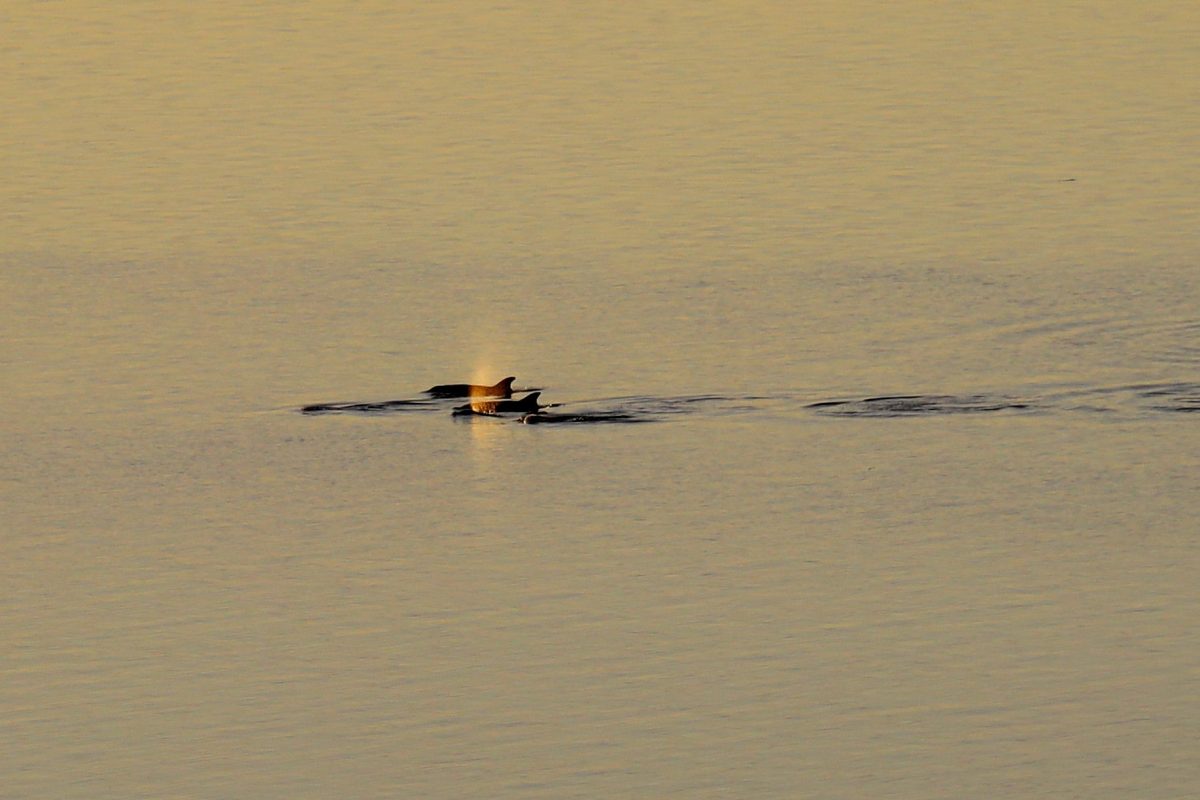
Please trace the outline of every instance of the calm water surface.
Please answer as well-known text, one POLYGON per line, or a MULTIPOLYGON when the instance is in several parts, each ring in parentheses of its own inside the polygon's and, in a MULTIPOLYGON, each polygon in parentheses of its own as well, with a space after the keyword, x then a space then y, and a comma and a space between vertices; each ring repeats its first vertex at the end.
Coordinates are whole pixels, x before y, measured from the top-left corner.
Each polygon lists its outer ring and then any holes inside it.
POLYGON ((161 4, 130 6, 20 3, 3 12, 5 124, 0 131, 0 333, 5 413, 0 420, 0 795, 25 798, 538 798, 1189 797, 1200 783, 1200 592, 1200 272, 1199 12, 1186 3, 1105 2, 1010 10, 975 1, 939 8, 877 3, 542 6, 464 4, 161 4), (508 376, 568 413, 625 413, 647 424, 522 425, 510 419, 452 419, 448 404, 304 416, 304 404, 414 399, 431 384, 508 376))

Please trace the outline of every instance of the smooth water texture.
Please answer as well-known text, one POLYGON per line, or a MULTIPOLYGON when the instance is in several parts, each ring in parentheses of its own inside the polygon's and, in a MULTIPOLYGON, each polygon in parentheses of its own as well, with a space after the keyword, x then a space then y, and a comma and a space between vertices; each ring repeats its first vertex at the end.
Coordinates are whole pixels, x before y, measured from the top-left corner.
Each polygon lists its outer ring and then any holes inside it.
POLYGON ((17 798, 1065 798, 1184 798, 1200 785, 1199 519, 1200 515, 1200 88, 1200 11, 1184 2, 873 4, 111 3, 67 2, 6 5, 0 54, 0 334, 5 413, 0 417, 0 795, 17 798), (553 406, 538 418, 451 415, 456 402, 422 396, 435 383, 494 383, 508 374, 553 406))

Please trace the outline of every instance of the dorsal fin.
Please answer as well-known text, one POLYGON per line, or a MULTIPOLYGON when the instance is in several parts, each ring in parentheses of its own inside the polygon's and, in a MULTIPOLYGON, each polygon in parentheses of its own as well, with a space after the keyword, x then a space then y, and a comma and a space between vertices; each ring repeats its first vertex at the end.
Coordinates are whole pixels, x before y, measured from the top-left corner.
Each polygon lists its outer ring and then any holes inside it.
POLYGON ((494 390, 504 394, 506 397, 511 396, 511 385, 515 378, 516 377, 506 377, 495 384, 492 388, 494 390))
POLYGON ((541 392, 534 392, 526 396, 519 401, 522 406, 534 409, 535 410, 539 407, 537 402, 541 392))

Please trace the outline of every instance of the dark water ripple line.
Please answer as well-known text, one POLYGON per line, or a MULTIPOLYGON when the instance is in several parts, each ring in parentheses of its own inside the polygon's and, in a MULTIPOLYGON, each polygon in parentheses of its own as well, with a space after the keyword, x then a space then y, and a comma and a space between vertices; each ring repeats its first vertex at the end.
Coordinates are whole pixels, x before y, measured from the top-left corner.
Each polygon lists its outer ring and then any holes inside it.
POLYGON ((1159 411, 1188 413, 1193 412, 1200 412, 1200 384, 1172 384, 1140 392, 1140 397, 1151 401, 1149 408, 1159 411))
MULTIPOLYGON (((1200 383, 1176 381, 1134 383, 1111 386, 1080 386, 1024 395, 984 393, 951 394, 943 393, 884 394, 859 398, 837 398, 822 400, 790 394, 756 395, 705 394, 673 396, 638 395, 551 403, 535 415, 522 410, 509 414, 476 414, 471 417, 529 424, 624 424, 670 420, 684 416, 718 416, 755 413, 806 412, 828 417, 857 418, 909 418, 988 414, 1101 413, 1127 415, 1200 412, 1200 383)), ((398 413, 450 412, 454 402, 420 399, 405 399, 379 402, 328 403, 304 406, 298 410, 305 415, 341 414, 376 416, 398 413)))
POLYGON ((825 416, 885 418, 992 413, 1026 414, 1065 413, 1097 413, 1135 415, 1166 412, 1173 413, 1200 412, 1200 382, 1162 382, 1083 387, 1062 391, 1022 396, 987 394, 950 395, 946 394, 922 394, 886 395, 855 399, 837 399, 808 403, 805 408, 825 416))
POLYGON ((432 400, 412 399, 414 400, 396 400, 373 402, 324 403, 307 405, 299 409, 300 413, 308 415, 338 414, 378 415, 398 412, 435 410, 448 407, 446 403, 432 400))
POLYGON ((653 418, 615 411, 600 412, 573 414, 565 414, 550 412, 545 412, 537 414, 528 414, 521 417, 516 421, 525 424, 634 424, 655 422, 653 418))
POLYGON ((1040 404, 1032 400, 990 395, 918 395, 893 395, 870 397, 857 400, 834 400, 811 403, 805 407, 823 415, 860 417, 900 417, 1009 412, 1020 412, 1041 410, 1040 404))
POLYGON ((1145 383, 1140 382, 1110 386, 1087 386, 1047 393, 1045 397, 1046 402, 1059 411, 1102 413, 1186 412, 1196 410, 1200 403, 1200 383, 1188 382, 1167 382, 1145 383))

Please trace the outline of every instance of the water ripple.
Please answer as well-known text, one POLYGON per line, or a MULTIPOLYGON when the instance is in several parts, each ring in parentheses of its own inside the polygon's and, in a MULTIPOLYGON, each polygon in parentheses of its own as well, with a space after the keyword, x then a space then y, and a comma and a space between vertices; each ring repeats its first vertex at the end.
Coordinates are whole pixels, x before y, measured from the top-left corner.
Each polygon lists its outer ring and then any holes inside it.
POLYGON ((1009 397, 976 394, 972 395, 899 395, 872 397, 859 400, 833 400, 810 403, 805 407, 827 415, 871 417, 896 417, 926 415, 969 414, 1009 411, 1028 411, 1038 408, 1034 401, 1009 397))
POLYGON ((441 408, 446 405, 432 400, 410 399, 389 400, 391 401, 367 402, 323 403, 307 405, 298 410, 305 415, 338 414, 376 415, 407 411, 420 411, 441 408))
POLYGON ((1125 362, 1134 359, 1147 362, 1180 365, 1200 365, 1200 320, 1192 317, 1156 318, 1107 316, 1033 322, 1000 328, 994 334, 999 341, 1010 341, 1049 352, 1092 350, 1109 353, 1125 362))
MULTIPOLYGON (((512 414, 476 414, 469 418, 530 424, 623 424, 662 421, 684 417, 712 417, 769 412, 782 413, 807 412, 829 417, 856 418, 900 418, 995 414, 1101 413, 1138 417, 1168 413, 1200 412, 1200 382, 1171 382, 1122 384, 1113 386, 1078 386, 1042 392, 890 394, 855 398, 815 399, 793 395, 736 395, 624 396, 552 403, 534 415, 518 409, 512 414)), ((332 414, 374 416, 418 412, 449 412, 453 404, 425 399, 400 399, 380 402, 323 403, 303 406, 297 411, 310 416, 332 414)))

